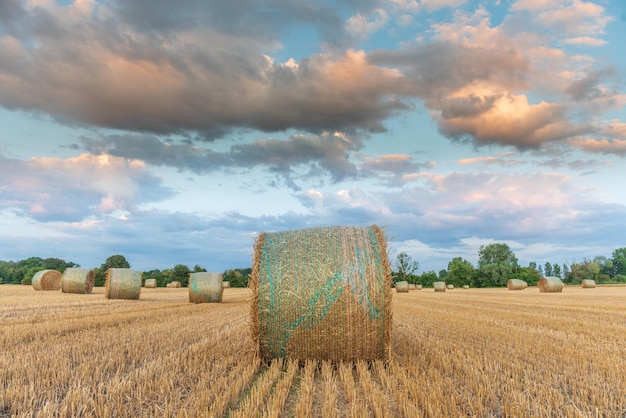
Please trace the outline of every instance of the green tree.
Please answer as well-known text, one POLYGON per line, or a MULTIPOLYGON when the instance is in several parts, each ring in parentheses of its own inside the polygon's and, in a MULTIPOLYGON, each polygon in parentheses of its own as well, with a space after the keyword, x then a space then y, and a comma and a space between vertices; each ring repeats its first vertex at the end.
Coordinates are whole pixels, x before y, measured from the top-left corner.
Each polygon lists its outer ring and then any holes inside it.
POLYGON ((468 285, 472 287, 476 285, 474 281, 475 275, 475 270, 472 263, 460 257, 456 257, 448 263, 448 272, 445 278, 446 283, 454 285, 456 287, 460 287, 464 285, 468 285))
POLYGON ((436 272, 431 270, 432 271, 425 272, 420 276, 418 276, 416 285, 417 284, 421 284, 423 286, 428 287, 432 287, 434 282, 439 281, 439 278, 436 272))
POLYGON ((448 273, 448 270, 444 269, 441 269, 438 274, 439 279, 443 281, 445 281, 446 277, 448 273))
POLYGON ((123 255, 112 255, 99 267, 101 268, 94 269, 94 286, 104 286, 106 279, 106 274, 109 268, 131 268, 130 264, 123 255))
POLYGON ((503 243, 495 243, 485 246, 481 246, 479 250, 478 268, 479 274, 478 276, 480 281, 478 284, 482 287, 493 287, 506 286, 508 279, 512 277, 513 273, 517 271, 519 267, 517 258, 507 244, 503 243))
POLYGON ((181 283, 181 287, 188 287, 190 270, 188 266, 182 264, 178 264, 174 266, 171 272, 170 281, 177 281, 181 283))
POLYGON ((556 278, 557 277, 561 278, 562 276, 561 268, 559 264, 556 263, 552 265, 553 270, 553 274, 556 278))
POLYGON ((580 284, 582 280, 592 280, 600 282, 600 274, 601 266, 596 262, 585 259, 580 263, 571 263, 570 267, 570 271, 567 275, 565 279, 566 282, 572 284, 580 284))
POLYGON ((626 275, 626 247, 624 248, 615 249, 612 254, 613 272, 613 276, 618 275, 626 275))
POLYGON ((544 272, 546 277, 551 277, 553 276, 553 272, 552 265, 548 262, 546 262, 544 266, 544 272))
POLYGON ((223 274, 223 280, 229 282, 232 287, 247 287, 252 270, 251 268, 238 268, 226 270, 223 274))
POLYGON ((399 281, 405 281, 414 282, 414 280, 410 280, 412 275, 417 272, 419 268, 419 264, 417 261, 413 261, 411 257, 405 252, 400 252, 397 257, 396 262, 397 273, 394 282, 399 281))
POLYGON ((193 269, 193 272, 207 272, 207 270, 199 265, 197 264, 196 264, 193 269))

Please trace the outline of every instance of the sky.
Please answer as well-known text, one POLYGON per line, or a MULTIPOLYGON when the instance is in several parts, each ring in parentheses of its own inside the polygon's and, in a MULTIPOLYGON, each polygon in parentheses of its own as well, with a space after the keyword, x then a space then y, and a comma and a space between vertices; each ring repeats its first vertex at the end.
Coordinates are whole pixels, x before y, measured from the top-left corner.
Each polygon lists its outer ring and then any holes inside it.
POLYGON ((110 255, 123 254, 134 269, 146 270, 198 265, 212 271, 251 267, 254 240, 261 233, 333 225, 380 226, 385 230, 391 261, 403 251, 420 264, 419 272, 444 270, 455 256, 476 263, 480 246, 506 242, 522 264, 580 262, 626 246, 626 53, 626 1, 522 0, 479 1, 461 0, 239 0, 227 1, 183 0, 1 0, 0 5, 0 260, 15 261, 34 256, 62 258, 88 268, 99 267, 110 255))

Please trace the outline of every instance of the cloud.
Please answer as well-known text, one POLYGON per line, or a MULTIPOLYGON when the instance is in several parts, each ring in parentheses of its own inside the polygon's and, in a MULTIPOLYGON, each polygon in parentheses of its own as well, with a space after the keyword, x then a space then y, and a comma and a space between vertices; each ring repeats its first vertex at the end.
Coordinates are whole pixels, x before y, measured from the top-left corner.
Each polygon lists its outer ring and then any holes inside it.
POLYGON ((26 215, 40 221, 53 221, 80 222, 95 214, 114 214, 119 211, 135 211, 140 204, 157 201, 173 195, 173 191, 161 184, 161 180, 147 171, 145 166, 141 161, 124 159, 105 155, 96 156, 85 154, 67 159, 53 158, 36 158, 26 161, 4 158, 0 158, 0 209, 13 208, 18 209, 26 215))
POLYGON ((622 157, 626 157, 626 139, 595 139, 590 138, 584 139, 572 140, 571 143, 576 147, 590 153, 603 154, 614 154, 622 157))
POLYGON ((306 175, 298 174, 302 168, 319 174, 320 170, 329 175, 332 182, 337 182, 358 176, 358 168, 350 159, 352 153, 362 147, 362 138, 357 135, 350 135, 339 132, 323 132, 319 134, 293 134, 285 140, 275 139, 260 139, 248 143, 232 145, 228 151, 218 152, 186 142, 180 143, 163 142, 155 135, 111 135, 100 138, 82 138, 80 146, 93 154, 105 153, 124 158, 136 159, 155 166, 169 166, 182 170, 189 170, 199 175, 219 171, 248 171, 255 167, 264 167, 281 176, 291 188, 299 190, 299 186, 294 182, 295 178, 306 175))
POLYGON ((242 2, 229 6, 216 3, 210 7, 195 1, 187 1, 190 7, 171 7, 169 3, 159 2, 146 6, 144 2, 94 5, 90 14, 76 13, 74 7, 51 4, 12 11, 23 15, 18 28, 1 37, 0 54, 7 58, 0 63, 0 103, 7 108, 46 113, 60 121, 133 131, 163 134, 196 132, 208 139, 219 137, 234 129, 255 129, 267 132, 281 131, 293 128, 310 131, 359 129, 379 132, 384 130, 383 121, 393 113, 410 107, 395 96, 402 92, 401 78, 395 70, 369 65, 364 52, 351 50, 316 54, 297 63, 291 61, 276 63, 268 54, 268 41, 274 41, 273 49, 280 48, 278 22, 307 22, 330 36, 336 13, 327 15, 328 7, 302 4, 296 6, 286 3, 268 8, 254 2, 242 2))

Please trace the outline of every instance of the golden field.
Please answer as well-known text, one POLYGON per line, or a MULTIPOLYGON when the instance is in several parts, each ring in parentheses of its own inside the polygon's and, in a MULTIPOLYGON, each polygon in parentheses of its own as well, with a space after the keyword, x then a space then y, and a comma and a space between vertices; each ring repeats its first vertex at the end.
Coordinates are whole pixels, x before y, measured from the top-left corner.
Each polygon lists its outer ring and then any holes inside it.
POLYGON ((541 293, 534 286, 518 292, 504 289, 457 289, 440 294, 428 289, 393 294, 393 354, 389 362, 334 364, 311 361, 301 365, 288 361, 274 361, 270 366, 257 362, 249 335, 248 289, 225 289, 222 304, 190 304, 186 288, 142 289, 139 301, 104 299, 104 289, 98 287, 89 295, 33 290, 31 286, 0 285, 0 417, 256 417, 344 417, 626 417, 626 287, 565 288, 562 293, 541 293))

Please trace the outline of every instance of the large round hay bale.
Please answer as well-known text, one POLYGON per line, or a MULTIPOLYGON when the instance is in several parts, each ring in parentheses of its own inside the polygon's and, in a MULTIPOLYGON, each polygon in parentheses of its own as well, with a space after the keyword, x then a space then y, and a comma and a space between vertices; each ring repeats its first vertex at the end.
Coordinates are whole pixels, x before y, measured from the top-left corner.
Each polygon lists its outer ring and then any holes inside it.
POLYGON ((142 273, 139 271, 133 270, 126 268, 109 268, 107 271, 105 285, 105 297, 109 299, 139 299, 142 282, 141 277, 142 273))
POLYGON ((463 285, 463 289, 469 289, 470 288, 469 285, 463 285))
POLYGON ((407 281, 399 281, 395 283, 396 292, 399 293, 408 293, 409 291, 409 285, 407 281))
POLYGON ((447 289, 452 290, 454 289, 454 285, 452 284, 448 284, 446 285, 447 289))
POLYGON ((545 292, 549 293, 556 292, 562 292, 563 287, 564 287, 563 283, 560 278, 556 277, 541 277, 538 283, 538 287, 541 292, 545 292))
POLYGON ((223 291, 222 282, 223 274, 221 273, 205 272, 196 272, 190 273, 189 284, 189 301, 192 303, 204 303, 221 302, 223 291))
POLYGON ((391 353, 391 289, 392 281, 384 234, 376 225, 369 227, 340 226, 312 228, 274 233, 261 233, 255 242, 253 267, 249 285, 252 291, 251 310, 251 331, 260 357, 265 360, 276 358, 311 359, 341 361, 388 359, 391 353))
POLYGON ((414 284, 409 283, 408 286, 409 290, 414 290, 416 289, 416 285, 414 284))
POLYGON ((222 281, 222 288, 230 288, 231 286, 229 281, 222 281))
POLYGON ((507 282, 507 286, 508 290, 522 290, 526 288, 526 282, 522 280, 518 279, 509 279, 507 282))
POLYGON ((594 280, 590 279, 583 279, 581 283, 582 288, 595 288, 596 286, 596 284, 594 280))
POLYGON ((419 285, 416 285, 416 289, 418 290, 422 290, 423 286, 421 284, 417 284, 419 285))
POLYGON ((156 288, 157 286, 157 280, 153 278, 149 279, 145 279, 144 283, 144 287, 147 288, 156 288))
POLYGON ((62 292, 66 293, 89 294, 93 291, 94 284, 95 279, 93 270, 78 268, 66 268, 62 276, 61 287, 62 292))
POLYGON ((433 285, 435 292, 445 292, 446 290, 446 283, 442 281, 437 281, 439 282, 434 282, 433 285))
POLYGON ((55 270, 48 269, 46 270, 42 270, 35 273, 32 279, 32 285, 35 290, 57 290, 61 289, 61 282, 62 276, 60 272, 55 270))

